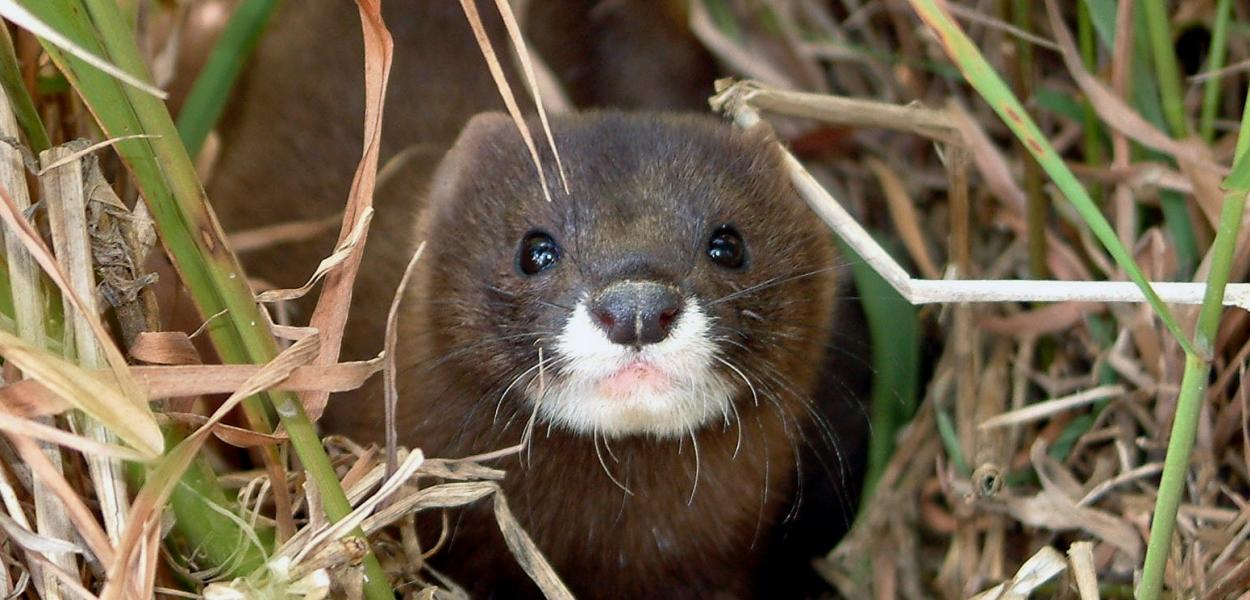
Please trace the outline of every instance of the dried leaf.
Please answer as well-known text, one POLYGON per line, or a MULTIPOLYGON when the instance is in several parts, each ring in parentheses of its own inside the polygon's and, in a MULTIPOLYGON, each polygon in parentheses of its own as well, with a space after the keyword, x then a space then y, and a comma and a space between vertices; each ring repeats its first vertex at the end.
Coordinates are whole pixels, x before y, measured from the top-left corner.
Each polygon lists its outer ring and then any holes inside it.
POLYGON ((1026 600, 1033 591, 1063 571, 1066 567, 1066 563, 1060 553, 1050 546, 1044 546, 1021 566, 1012 579, 973 597, 973 600, 1026 600))
POLYGON ((1087 541, 1079 541, 1070 545, 1068 551, 1068 558, 1072 575, 1080 595, 1081 600, 1099 600, 1098 576, 1095 567, 1093 552, 1093 544, 1087 541))
MULTIPOLYGON (((0 330, 0 355, 20 368, 29 378, 39 382, 63 401, 88 414, 137 450, 142 457, 149 459, 159 456, 163 449, 163 437, 151 412, 137 408, 136 403, 125 397, 117 387, 92 375, 87 371, 53 354, 39 350, 6 331, 0 330)), ((52 403, 36 401, 28 404, 48 406, 52 403)))
POLYGON ((404 292, 425 247, 423 241, 414 253, 406 268, 394 295, 388 313, 385 332, 384 347, 384 366, 383 370, 384 384, 384 404, 385 411, 387 475, 393 474, 397 466, 397 445, 396 414, 398 399, 396 366, 398 313, 404 292))
POLYGON ((198 351, 188 336, 182 332, 155 332, 145 331, 138 334, 129 350, 130 357, 138 361, 160 365, 197 365, 202 363, 198 351))
MULTIPOLYGON (((124 358, 112 341, 98 318, 75 292, 67 277, 30 223, 23 217, 6 191, 0 188, 0 217, 9 226, 9 231, 17 236, 30 254, 58 287, 64 297, 77 311, 91 328, 106 359, 123 398, 128 399, 137 410, 136 422, 126 425, 126 429, 134 428, 142 437, 125 440, 140 450, 158 454, 163 450, 164 440, 156 426, 152 415, 129 371, 124 358)), ((91 414, 110 428, 117 425, 91 414)), ((94 404, 88 396, 78 400, 94 404)))
POLYGON ((356 252, 363 240, 373 216, 373 207, 366 206, 345 239, 340 242, 329 256, 321 261, 315 271, 303 285, 294 289, 284 289, 268 290, 257 295, 257 301, 267 303, 295 300, 304 296, 328 273, 343 263, 356 252))
MULTIPOLYGON (((346 208, 338 246, 351 237, 357 223, 371 210, 380 150, 383 110, 393 51, 392 39, 382 20, 380 2, 376 0, 357 0, 364 38, 364 61, 365 101, 363 154, 354 176, 346 208)), ((318 330, 324 341, 323 350, 314 363, 318 365, 329 365, 337 362, 352 297, 352 290, 367 238, 368 229, 365 225, 360 232, 358 241, 339 267, 328 274, 309 326, 318 330)), ((330 395, 325 392, 301 393, 301 401, 310 420, 318 420, 330 395)))
MULTIPOLYGON (((258 365, 189 365, 185 366, 140 366, 132 369, 135 379, 139 382, 143 398, 149 402, 168 398, 230 393, 238 389, 265 367, 258 365)), ((340 392, 359 388, 368 378, 382 369, 382 358, 376 358, 371 360, 336 364, 323 367, 299 367, 286 379, 276 385, 274 389, 296 391, 340 392)), ((0 387, 0 404, 15 415, 28 418, 58 414, 73 407, 57 393, 39 381, 24 380, 0 387)), ((85 382, 102 381, 107 386, 107 372, 78 370, 85 382)))
POLYGON ((128 461, 143 462, 152 458, 139 452, 123 447, 98 441, 68 432, 64 430, 35 421, 13 415, 0 410, 0 431, 22 435, 30 438, 52 443, 76 450, 90 456, 100 456, 128 461))

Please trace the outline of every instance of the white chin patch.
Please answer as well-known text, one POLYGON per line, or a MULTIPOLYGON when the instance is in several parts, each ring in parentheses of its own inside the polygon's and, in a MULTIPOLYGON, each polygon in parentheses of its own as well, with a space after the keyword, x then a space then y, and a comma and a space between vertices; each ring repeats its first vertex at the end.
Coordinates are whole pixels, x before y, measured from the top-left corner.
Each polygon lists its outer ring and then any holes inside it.
POLYGON ((637 348, 612 343, 603 330, 593 323, 583 301, 578 302, 558 338, 555 357, 550 357, 556 377, 534 378, 527 387, 526 393, 530 401, 538 403, 538 416, 542 420, 578 433, 611 437, 645 434, 661 437, 684 436, 716 418, 729 420, 733 389, 714 369, 716 349, 709 337, 709 320, 696 300, 687 299, 683 310, 665 340, 637 348))

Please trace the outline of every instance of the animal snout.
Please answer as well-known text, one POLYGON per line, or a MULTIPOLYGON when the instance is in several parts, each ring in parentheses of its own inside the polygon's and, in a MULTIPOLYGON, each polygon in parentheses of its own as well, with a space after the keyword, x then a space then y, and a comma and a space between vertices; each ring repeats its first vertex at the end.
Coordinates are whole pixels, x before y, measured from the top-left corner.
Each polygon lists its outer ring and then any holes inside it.
POLYGON ((652 282, 625 281, 610 285, 593 299, 587 307, 594 321, 607 335, 611 342, 622 345, 639 346, 656 343, 665 339, 676 322, 682 310, 684 301, 677 291, 667 286, 652 282))

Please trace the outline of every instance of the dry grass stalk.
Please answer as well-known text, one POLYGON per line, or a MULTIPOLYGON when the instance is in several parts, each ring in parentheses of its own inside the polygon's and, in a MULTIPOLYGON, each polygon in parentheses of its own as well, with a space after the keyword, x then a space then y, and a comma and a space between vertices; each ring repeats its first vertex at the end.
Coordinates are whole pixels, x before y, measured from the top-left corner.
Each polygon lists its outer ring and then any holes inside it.
MULTIPOLYGON (((94 272, 94 261, 88 237, 88 213, 84 182, 86 170, 82 160, 80 143, 46 150, 40 157, 41 163, 49 166, 41 171, 40 181, 43 200, 47 204, 50 227, 58 261, 63 269, 70 274, 73 290, 84 302, 85 313, 75 312, 69 302, 65 301, 64 314, 72 316, 68 330, 73 336, 75 355, 80 366, 93 369, 107 366, 102 351, 84 314, 100 314, 100 308, 95 303, 97 287, 94 272)), ((109 536, 114 545, 118 542, 125 525, 125 513, 128 507, 128 496, 119 461, 107 457, 88 454, 86 458, 109 536)), ((88 418, 73 418, 88 438, 105 443, 113 441, 113 437, 98 423, 88 418)))
MULTIPOLYGON (((44 302, 37 265, 14 234, 6 231, 5 242, 17 331, 26 340, 46 350, 48 334, 45 327, 44 302)), ((4 189, 9 190, 21 211, 29 210, 31 203, 26 180, 25 163, 19 147, 15 145, 20 138, 20 132, 7 95, 0 89, 0 130, 5 138, 14 142, 0 145, 0 178, 4 189)), ((36 530, 57 539, 68 539, 73 529, 63 508, 54 500, 42 480, 36 479, 33 483, 32 492, 35 505, 36 530)), ((38 589, 50 599, 60 598, 59 583, 52 573, 42 573, 37 567, 32 570, 38 589)), ((77 567, 74 557, 67 554, 59 554, 48 557, 51 563, 61 570, 72 571, 77 567)), ((63 472, 60 453, 54 444, 44 443, 43 449, 53 468, 63 472)), ((10 514, 23 526, 29 527, 24 511, 18 506, 10 507, 10 514)), ((43 419, 45 425, 51 424, 51 419, 43 419)))
MULTIPOLYGON (((986 302, 1057 302, 1061 301, 1145 303, 1146 298, 1136 284, 1124 281, 990 280, 929 280, 912 278, 811 175, 794 156, 782 147, 796 187, 817 213, 911 304, 986 302)), ((743 127, 753 126, 761 120, 752 103, 760 84, 752 82, 737 83, 721 82, 721 90, 712 102, 714 108, 727 112, 743 127)), ((1202 303, 1205 283, 1150 282, 1157 294, 1167 303, 1198 305, 1202 303)), ((1223 304, 1250 310, 1250 284, 1229 284, 1226 290, 1223 304)))

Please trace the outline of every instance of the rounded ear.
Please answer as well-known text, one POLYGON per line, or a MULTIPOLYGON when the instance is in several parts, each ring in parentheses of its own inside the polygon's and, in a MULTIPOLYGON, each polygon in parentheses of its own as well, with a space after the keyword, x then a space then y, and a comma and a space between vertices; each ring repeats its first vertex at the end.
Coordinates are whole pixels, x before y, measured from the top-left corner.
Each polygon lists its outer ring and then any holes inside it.
POLYGON ((503 133, 508 129, 515 129, 515 125, 509 115, 500 111, 489 111, 476 114, 469 120, 461 131, 455 146, 460 146, 467 143, 503 133))
POLYGON ((430 193, 430 201, 435 204, 439 198, 455 197, 461 174, 467 171, 472 171, 471 165, 476 162, 475 157, 485 156, 497 151, 501 140, 507 140, 510 134, 519 138, 515 131, 515 124, 507 114, 496 111, 478 113, 466 123, 454 143, 439 163, 431 180, 430 193))

